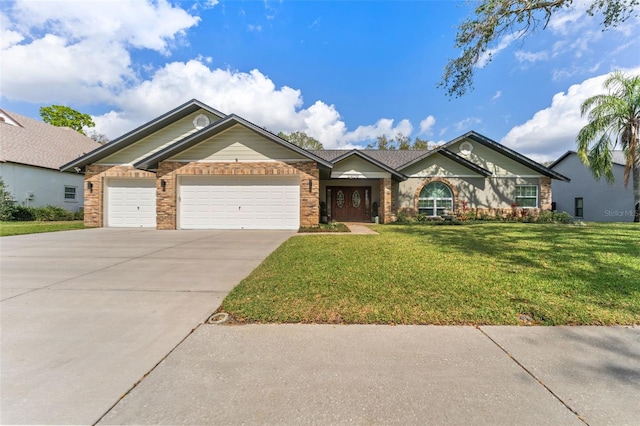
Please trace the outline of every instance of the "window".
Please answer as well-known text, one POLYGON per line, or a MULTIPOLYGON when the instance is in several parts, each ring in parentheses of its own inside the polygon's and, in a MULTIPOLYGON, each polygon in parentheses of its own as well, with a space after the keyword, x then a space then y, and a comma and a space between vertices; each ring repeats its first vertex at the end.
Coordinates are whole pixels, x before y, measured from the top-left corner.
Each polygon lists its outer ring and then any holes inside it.
POLYGON ((451 189, 446 185, 440 182, 432 182, 422 188, 422 189, 419 195, 418 205, 419 213, 429 216, 441 216, 445 215, 445 211, 449 211, 453 209, 453 195, 451 189))
POLYGON ((577 218, 583 218, 583 198, 575 198, 574 202, 575 206, 575 212, 574 216, 577 218))
POLYGON ((538 187, 535 185, 516 185, 516 191, 515 202, 519 207, 530 208, 536 208, 538 205, 538 187))
POLYGON ((64 195, 65 201, 75 201, 76 199, 76 187, 66 186, 64 188, 64 195))
POLYGON ((198 130, 202 129, 210 124, 210 120, 207 116, 203 114, 199 114, 199 115, 195 117, 193 121, 194 127, 198 130))

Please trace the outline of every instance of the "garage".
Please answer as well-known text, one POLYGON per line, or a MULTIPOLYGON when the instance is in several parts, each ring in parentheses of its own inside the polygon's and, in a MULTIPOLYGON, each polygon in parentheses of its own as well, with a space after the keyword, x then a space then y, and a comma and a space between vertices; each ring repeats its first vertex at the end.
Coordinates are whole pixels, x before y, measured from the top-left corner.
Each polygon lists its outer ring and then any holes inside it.
POLYGON ((182 229, 286 229, 297 230, 300 225, 300 185, 298 176, 269 176, 261 175, 260 177, 252 176, 184 176, 179 178, 179 208, 178 227, 182 229))
POLYGON ((156 191, 154 179, 109 179, 107 183, 106 192, 106 203, 107 209, 106 222, 106 226, 111 227, 156 227, 156 191))

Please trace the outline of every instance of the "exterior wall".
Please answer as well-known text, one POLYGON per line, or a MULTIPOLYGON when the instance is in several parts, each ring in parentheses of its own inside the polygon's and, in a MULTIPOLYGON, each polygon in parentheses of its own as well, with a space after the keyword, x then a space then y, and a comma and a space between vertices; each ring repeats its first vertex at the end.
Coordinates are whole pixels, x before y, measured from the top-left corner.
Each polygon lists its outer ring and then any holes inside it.
POLYGON ((633 184, 630 179, 628 186, 624 187, 623 178, 624 166, 614 164, 613 169, 615 180, 615 184, 610 184, 603 178, 599 181, 595 179, 589 170, 580 160, 575 153, 571 153, 563 160, 554 166, 553 170, 570 178, 571 182, 554 181, 552 185, 553 189, 553 200, 556 204, 556 210, 560 212, 564 211, 575 216, 575 198, 583 198, 583 220, 601 222, 632 222, 634 218, 633 184))
POLYGON ((331 172, 331 177, 334 178, 357 179, 386 178, 390 178, 391 174, 366 160, 354 155, 347 158, 335 164, 331 172))
POLYGON ((215 162, 211 163, 197 162, 174 162, 166 161, 159 164, 158 172, 157 197, 157 229, 177 229, 177 203, 178 177, 188 175, 234 175, 249 176, 272 175, 300 175, 300 226, 305 227, 319 226, 319 196, 320 192, 319 177, 319 171, 315 162, 304 161, 288 162, 262 162, 258 163, 240 162, 215 162), (164 179, 165 183, 165 191, 161 190, 161 183, 164 179), (309 188, 309 179, 312 183, 310 192, 309 188))
POLYGON ((402 170, 405 175, 413 177, 429 177, 436 176, 447 177, 461 176, 482 177, 482 176, 466 167, 438 153, 430 156, 418 163, 410 166, 402 170))
POLYGON ((482 167, 491 172, 493 177, 517 176, 518 177, 538 177, 539 173, 518 162, 513 160, 490 148, 479 143, 469 139, 465 139, 454 144, 448 147, 449 150, 472 162, 477 165, 482 167), (473 150, 468 154, 460 153, 460 146, 463 142, 467 142, 471 143, 473 150))
POLYGON ((180 120, 168 125, 160 130, 117 152, 95 163, 101 165, 131 164, 176 142, 191 134, 199 131, 195 127, 193 121, 197 115, 203 114, 207 116, 212 123, 220 118, 204 110, 199 110, 180 120))
POLYGON ((82 208, 84 203, 84 195, 83 188, 84 176, 81 174, 61 172, 55 170, 6 162, 0 164, 0 174, 9 192, 13 195, 16 202, 25 206, 40 207, 51 205, 75 212, 82 208), (65 200, 65 186, 76 187, 76 200, 65 200), (34 194, 31 198, 29 194, 34 194))
MULTIPOLYGON (((86 168, 84 190, 84 223, 86 227, 100 227, 104 226, 104 216, 106 207, 104 204, 104 195, 106 183, 106 179, 111 178, 156 178, 156 173, 143 171, 129 166, 117 166, 91 165, 86 168), (89 190, 89 182, 92 186, 89 190)), ((157 191, 160 184, 159 179, 156 183, 157 191)))
POLYGON ((240 125, 236 125, 231 128, 180 153, 170 158, 169 161, 189 162, 196 161, 220 161, 224 162, 247 161, 272 161, 277 158, 282 161, 293 160, 305 160, 304 156, 294 151, 267 139, 263 136, 240 125))
POLYGON ((411 178, 398 184, 397 209, 412 215, 418 213, 418 198, 421 190, 424 186, 433 181, 440 181, 451 187, 454 198, 454 207, 455 211, 471 209, 493 212, 512 209, 515 202, 515 185, 538 185, 538 209, 551 209, 551 189, 550 178, 545 177, 537 178, 492 178, 429 177, 427 178, 411 178))

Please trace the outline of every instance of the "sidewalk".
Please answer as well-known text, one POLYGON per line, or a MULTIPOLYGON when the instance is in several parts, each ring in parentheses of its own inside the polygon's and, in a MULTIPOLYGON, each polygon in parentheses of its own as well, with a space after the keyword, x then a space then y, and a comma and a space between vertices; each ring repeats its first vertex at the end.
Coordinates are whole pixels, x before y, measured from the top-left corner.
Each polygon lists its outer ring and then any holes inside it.
POLYGON ((515 424, 550 425, 631 425, 640 423, 640 327, 471 327, 346 325, 293 325, 200 326, 102 419, 101 424, 451 424, 511 425, 515 424))

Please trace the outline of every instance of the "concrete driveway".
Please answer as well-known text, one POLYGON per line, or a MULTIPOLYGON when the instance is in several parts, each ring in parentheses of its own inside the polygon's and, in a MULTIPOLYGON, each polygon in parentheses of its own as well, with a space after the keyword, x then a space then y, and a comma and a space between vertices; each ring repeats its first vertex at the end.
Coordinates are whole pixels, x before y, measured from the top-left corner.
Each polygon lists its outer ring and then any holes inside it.
POLYGON ((139 229, 90 229, 85 230, 7 237, 0 239, 1 394, 0 423, 6 424, 92 424, 96 422, 126 393, 216 309, 226 294, 270 253, 294 233, 287 231, 162 231, 139 229))

